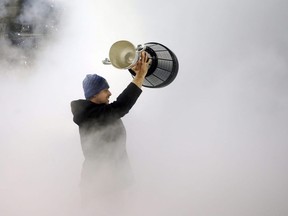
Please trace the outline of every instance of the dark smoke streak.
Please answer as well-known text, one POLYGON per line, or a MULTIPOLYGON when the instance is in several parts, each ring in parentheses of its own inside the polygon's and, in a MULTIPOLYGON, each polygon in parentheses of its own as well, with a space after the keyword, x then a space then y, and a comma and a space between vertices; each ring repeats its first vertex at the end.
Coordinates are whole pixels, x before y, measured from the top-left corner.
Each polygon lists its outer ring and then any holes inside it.
POLYGON ((15 0, 13 1, 5 1, 1 3, 0 18, 0 44, 1 48, 0 55, 0 61, 5 61, 11 64, 31 64, 41 46, 58 31, 58 26, 60 22, 60 9, 53 0, 15 0))

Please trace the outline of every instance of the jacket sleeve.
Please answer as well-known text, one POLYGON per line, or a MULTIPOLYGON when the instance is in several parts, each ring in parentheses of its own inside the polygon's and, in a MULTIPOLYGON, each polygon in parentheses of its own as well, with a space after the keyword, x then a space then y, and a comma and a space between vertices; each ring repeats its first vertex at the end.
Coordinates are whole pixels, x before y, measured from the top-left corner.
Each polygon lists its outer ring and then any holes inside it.
POLYGON ((133 83, 131 82, 123 91, 117 98, 115 101, 109 104, 105 105, 97 105, 90 110, 89 113, 89 117, 92 118, 96 118, 100 120, 115 119, 120 118, 127 114, 136 102, 138 98, 142 92, 142 90, 133 83))

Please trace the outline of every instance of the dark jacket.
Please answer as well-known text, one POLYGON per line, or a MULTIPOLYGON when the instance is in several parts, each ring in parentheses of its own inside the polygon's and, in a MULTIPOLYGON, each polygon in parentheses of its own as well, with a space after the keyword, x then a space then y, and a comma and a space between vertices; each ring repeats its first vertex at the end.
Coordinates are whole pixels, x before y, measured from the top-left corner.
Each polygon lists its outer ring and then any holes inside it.
POLYGON ((111 159, 111 157, 119 157, 125 150, 126 135, 125 128, 120 118, 127 114, 143 91, 133 83, 130 83, 127 87, 117 98, 113 103, 107 104, 96 104, 88 100, 82 100, 84 99, 76 100, 71 102, 71 108, 73 115, 73 120, 79 127, 80 136, 82 148, 85 159, 92 159, 110 157, 106 159, 111 159))
POLYGON ((71 107, 73 115, 73 120, 79 127, 81 144, 85 160, 83 164, 80 185, 84 193, 92 193, 96 190, 109 190, 116 187, 121 188, 125 187, 130 184, 133 178, 131 174, 130 166, 126 150, 126 131, 121 119, 124 115, 128 113, 140 95, 142 90, 133 83, 130 83, 124 91, 117 97, 116 101, 109 104, 96 104, 88 100, 76 100, 71 102, 71 107))

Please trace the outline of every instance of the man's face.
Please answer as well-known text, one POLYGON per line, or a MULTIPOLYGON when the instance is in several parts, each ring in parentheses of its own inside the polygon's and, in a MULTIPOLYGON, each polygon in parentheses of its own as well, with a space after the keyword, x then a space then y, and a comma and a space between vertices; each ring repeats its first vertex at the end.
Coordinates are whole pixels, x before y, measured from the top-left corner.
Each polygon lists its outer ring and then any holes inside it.
POLYGON ((108 90, 110 89, 105 89, 101 91, 93 97, 92 97, 91 101, 97 104, 109 104, 109 97, 112 95, 110 91, 108 90))

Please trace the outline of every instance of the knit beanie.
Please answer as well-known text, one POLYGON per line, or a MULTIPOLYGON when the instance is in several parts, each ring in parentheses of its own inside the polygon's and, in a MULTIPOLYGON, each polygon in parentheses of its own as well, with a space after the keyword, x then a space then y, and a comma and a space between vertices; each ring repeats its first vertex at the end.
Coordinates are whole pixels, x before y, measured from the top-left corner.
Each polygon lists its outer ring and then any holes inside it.
POLYGON ((109 86, 106 80, 102 77, 96 74, 87 74, 85 78, 82 83, 85 97, 86 99, 90 99, 93 96, 97 94, 101 91, 109 88, 109 86))

